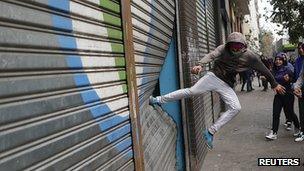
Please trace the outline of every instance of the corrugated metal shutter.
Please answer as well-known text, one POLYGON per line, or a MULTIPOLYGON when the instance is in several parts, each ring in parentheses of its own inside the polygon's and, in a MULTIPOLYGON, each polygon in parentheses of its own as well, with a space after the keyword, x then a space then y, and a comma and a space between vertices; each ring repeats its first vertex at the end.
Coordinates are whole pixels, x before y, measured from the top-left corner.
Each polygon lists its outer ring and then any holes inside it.
POLYGON ((85 169, 110 170, 134 170, 133 154, 126 84, 126 75, 124 54, 123 50, 122 29, 120 14, 120 5, 118 0, 59 0, 36 0, 26 1, 2 0, 0 4, 0 57, 1 61, 0 66, 1 71, 0 86, 0 170, 81 170, 85 169))
MULTIPOLYGON (((202 58, 208 53, 215 49, 217 45, 216 33, 215 10, 214 2, 211 0, 196 0, 194 1, 180 2, 181 10, 180 18, 181 24, 181 39, 182 53, 185 60, 183 64, 185 72, 184 77, 185 87, 189 87, 196 83, 199 80, 188 71, 202 58)), ((218 96, 211 92, 207 92, 202 95, 194 97, 190 100, 186 100, 188 109, 187 110, 189 135, 190 147, 190 167, 194 170, 200 170, 207 152, 206 146, 204 142, 202 133, 206 127, 210 126, 213 122, 214 107, 215 101, 213 100, 218 100, 218 96)), ((205 66, 208 71, 212 65, 212 64, 205 66)), ((201 76, 205 74, 204 72, 201 76)))
MULTIPOLYGON (((200 39, 199 39, 198 35, 201 30, 202 26, 197 19, 197 0, 189 0, 187 1, 179 1, 179 5, 180 9, 179 14, 181 41, 180 39, 181 48, 181 52, 183 61, 181 61, 183 66, 183 77, 184 87, 190 87, 198 80, 190 73, 190 69, 194 66, 199 59, 200 53, 204 52, 200 51, 199 44, 200 39)), ((186 118, 184 118, 187 122, 187 130, 189 146, 189 152, 190 170, 197 170, 197 146, 196 135, 196 128, 195 113, 200 113, 203 118, 203 111, 202 104, 203 102, 201 97, 196 96, 196 97, 185 99, 186 105, 186 118)))
POLYGON ((140 108, 142 130, 143 134, 144 161, 146 170, 173 170, 175 163, 175 150, 171 144, 176 144, 176 136, 169 136, 176 132, 174 124, 165 122, 159 115, 164 115, 164 112, 154 110, 147 104, 147 100, 152 94, 158 81, 159 75, 171 41, 174 26, 175 14, 175 4, 174 0, 163 1, 157 0, 132 0, 132 4, 131 9, 132 15, 134 50, 135 50, 134 55, 136 66, 136 70, 138 91, 140 108))
POLYGON ((174 1, 172 0, 166 2, 164 1, 149 0, 147 1, 137 0, 133 0, 131 9, 132 17, 134 40, 135 57, 137 78, 137 82, 140 105, 151 95, 158 80, 159 74, 171 40, 174 24, 175 10, 174 1))
MULTIPOLYGON (((200 104, 196 105, 199 110, 198 109, 194 109, 195 111, 194 115, 195 119, 195 128, 197 147, 196 145, 197 155, 197 167, 199 168, 207 152, 207 149, 203 140, 202 133, 205 129, 207 127, 211 125, 213 121, 212 118, 212 105, 211 92, 207 92, 200 96, 201 100, 200 104)), ((206 54, 210 52, 209 45, 209 29, 207 23, 208 23, 207 14, 208 7, 205 1, 205 0, 196 0, 198 28, 199 46, 199 50, 200 54, 199 59, 203 58, 206 54)), ((208 70, 210 69, 209 65, 205 65, 207 71, 208 70)))
MULTIPOLYGON (((198 27, 199 44, 200 44, 199 48, 200 54, 200 59, 204 57, 208 53, 214 50, 217 46, 217 39, 216 34, 217 30, 216 25, 215 4, 214 0, 197 0, 197 19, 199 24, 198 27)), ((214 120, 214 112, 219 109, 214 107, 220 107, 218 104, 220 103, 218 94, 214 92, 208 92, 203 94, 203 98, 202 103, 204 104, 200 106, 201 110, 194 110, 199 112, 195 112, 194 116, 196 121, 195 125, 196 125, 195 129, 196 133, 197 149, 197 153, 198 169, 202 166, 207 150, 205 144, 202 140, 203 139, 202 134, 206 127, 210 127, 214 120)), ((207 71, 212 67, 212 63, 206 66, 207 71)))
MULTIPOLYGON (((215 9, 216 9, 216 2, 213 0, 206 0, 207 10, 207 21, 208 33, 209 47, 209 51, 213 51, 219 44, 220 34, 219 36, 219 31, 218 27, 215 25, 217 24, 216 17, 217 17, 215 9)), ((218 118, 220 114, 222 105, 221 106, 221 101, 220 96, 218 93, 214 92, 212 92, 212 98, 211 96, 213 103, 213 118, 211 119, 215 120, 218 119, 218 118)))

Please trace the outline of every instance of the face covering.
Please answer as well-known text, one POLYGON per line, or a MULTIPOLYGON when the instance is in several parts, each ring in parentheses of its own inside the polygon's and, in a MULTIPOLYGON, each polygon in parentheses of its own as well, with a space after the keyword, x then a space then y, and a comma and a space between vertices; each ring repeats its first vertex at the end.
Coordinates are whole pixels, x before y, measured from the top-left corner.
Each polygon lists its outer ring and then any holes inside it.
POLYGON ((239 55, 244 52, 244 51, 246 47, 244 44, 236 42, 232 42, 228 44, 229 48, 229 49, 232 54, 232 55, 236 56, 239 55))

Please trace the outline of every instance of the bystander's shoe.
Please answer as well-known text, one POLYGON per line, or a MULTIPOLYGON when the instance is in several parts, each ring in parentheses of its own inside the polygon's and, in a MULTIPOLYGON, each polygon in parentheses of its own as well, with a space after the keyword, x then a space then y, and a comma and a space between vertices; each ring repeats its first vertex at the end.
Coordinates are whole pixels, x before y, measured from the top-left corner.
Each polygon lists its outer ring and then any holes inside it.
POLYGON ((296 142, 300 142, 304 140, 304 133, 302 131, 299 136, 299 138, 298 136, 295 140, 296 142))
POLYGON ((271 132, 267 135, 264 137, 269 140, 273 140, 277 139, 277 134, 275 131, 274 133, 272 129, 271 132))
POLYGON ((301 131, 297 128, 294 129, 294 135, 293 133, 294 137, 299 137, 301 133, 301 131))
POLYGON ((287 127, 287 121, 284 122, 286 123, 282 124, 286 127, 287 127))
POLYGON ((292 129, 292 123, 290 122, 285 123, 287 124, 286 129, 287 131, 291 131, 292 129))
POLYGON ((212 149, 213 147, 213 135, 206 129, 203 134, 206 144, 209 149, 212 149))

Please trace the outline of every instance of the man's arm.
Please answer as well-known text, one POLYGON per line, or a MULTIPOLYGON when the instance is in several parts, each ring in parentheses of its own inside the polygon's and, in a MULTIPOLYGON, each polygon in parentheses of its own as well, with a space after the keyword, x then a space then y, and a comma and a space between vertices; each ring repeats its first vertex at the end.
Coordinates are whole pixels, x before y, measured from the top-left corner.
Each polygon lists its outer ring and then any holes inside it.
POLYGON ((221 45, 219 46, 214 50, 208 54, 203 57, 198 63, 200 65, 202 65, 210 62, 214 60, 218 57, 223 53, 225 49, 225 45, 221 45))

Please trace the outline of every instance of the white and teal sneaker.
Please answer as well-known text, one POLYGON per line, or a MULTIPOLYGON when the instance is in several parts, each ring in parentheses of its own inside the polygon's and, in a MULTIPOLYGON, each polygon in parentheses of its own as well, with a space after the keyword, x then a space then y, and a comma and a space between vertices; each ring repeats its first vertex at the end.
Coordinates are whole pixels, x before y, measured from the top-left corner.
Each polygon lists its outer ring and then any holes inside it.
POLYGON ((284 128, 288 131, 291 131, 292 129, 292 122, 286 122, 286 127, 284 128))
POLYGON ((296 142, 300 142, 304 140, 304 133, 302 131, 299 136, 295 139, 296 142))
POLYGON ((149 98, 149 104, 152 105, 156 105, 156 104, 160 105, 160 101, 155 97, 151 96, 149 98))
POLYGON ((297 128, 294 129, 294 135, 293 133, 294 137, 299 137, 301 135, 301 131, 297 128))
POLYGON ((209 149, 212 149, 213 147, 213 135, 206 129, 203 134, 206 144, 209 149))

